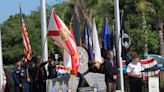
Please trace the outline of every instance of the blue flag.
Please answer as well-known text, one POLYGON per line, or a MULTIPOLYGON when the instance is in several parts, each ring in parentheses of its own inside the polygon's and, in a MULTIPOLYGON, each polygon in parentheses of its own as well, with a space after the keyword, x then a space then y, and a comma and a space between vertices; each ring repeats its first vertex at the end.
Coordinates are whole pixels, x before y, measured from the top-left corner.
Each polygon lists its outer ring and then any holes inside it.
POLYGON ((82 45, 87 49, 88 49, 88 45, 89 35, 89 31, 88 27, 87 22, 85 22, 84 27, 84 31, 82 39, 82 45))
POLYGON ((84 27, 84 34, 82 40, 82 44, 86 49, 88 53, 89 57, 90 62, 91 61, 94 61, 94 57, 93 48, 93 36, 90 34, 87 22, 85 22, 84 27))
POLYGON ((91 61, 95 61, 95 53, 93 53, 93 37, 92 33, 89 33, 88 48, 89 60, 91 61))
POLYGON ((107 51, 111 50, 110 43, 110 31, 108 25, 107 19, 105 19, 103 28, 102 33, 102 47, 107 50, 109 50, 107 51))

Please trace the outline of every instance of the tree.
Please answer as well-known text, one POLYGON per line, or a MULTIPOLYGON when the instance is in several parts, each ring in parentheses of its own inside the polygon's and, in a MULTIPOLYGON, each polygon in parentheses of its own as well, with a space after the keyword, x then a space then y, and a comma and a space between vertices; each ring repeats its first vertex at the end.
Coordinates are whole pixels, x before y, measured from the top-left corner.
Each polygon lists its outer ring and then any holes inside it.
POLYGON ((146 42, 145 38, 146 39, 147 36, 148 38, 148 40, 147 43, 148 41, 147 45, 148 43, 149 52, 156 53, 158 52, 158 44, 157 46, 158 42, 157 38, 156 34, 157 36, 156 32, 154 32, 149 29, 146 31, 148 32, 146 37, 145 35, 145 30, 143 29, 131 29, 130 31, 129 29, 129 34, 131 38, 132 43, 131 41, 130 53, 136 52, 137 53, 142 56, 143 56, 145 48, 144 47, 146 42))
MULTIPOLYGON (((83 25, 84 21, 86 20, 88 23, 89 24, 89 28, 93 27, 92 26, 92 18, 95 17, 96 17, 96 20, 102 22, 99 24, 104 24, 102 23, 104 22, 99 20, 103 20, 104 17, 109 17, 109 20, 114 18, 110 16, 114 15, 113 14, 113 1, 111 0, 73 0, 74 2, 74 8, 75 8, 74 10, 76 14, 77 15, 81 25, 83 25)), ((81 28, 83 28, 82 26, 81 28)))
MULTIPOLYGON (((2 48, 3 54, 4 64, 12 64, 14 63, 21 58, 22 58, 23 50, 22 38, 21 31, 20 17, 19 14, 17 14, 13 16, 8 17, 10 18, 2 24, 2 48)), ((29 16, 23 15, 23 16, 28 34, 31 45, 32 50, 32 54, 34 58, 39 55, 42 56, 41 36, 41 31, 40 33, 41 28, 40 21, 40 13, 39 9, 35 11, 32 11, 30 15, 27 15, 29 16)), ((71 11, 71 7, 70 3, 63 3, 55 5, 55 9, 56 11, 59 16, 65 18, 64 21, 67 23, 65 24, 69 24, 69 22, 73 14, 74 13, 70 13, 71 11)), ((48 38, 48 50, 49 56, 54 54, 58 49, 54 44, 54 42, 48 38)), ((50 14, 51 8, 52 7, 47 7, 48 14, 47 19, 49 21, 50 14)))
POLYGON ((153 11, 150 6, 152 5, 144 0, 121 0, 121 5, 120 3, 121 9, 123 9, 126 15, 125 16, 124 23, 125 21, 125 26, 127 29, 129 33, 132 43, 130 50, 130 52, 135 52, 141 55, 143 55, 145 50, 145 43, 149 44, 148 45, 148 52, 153 53, 158 53, 158 43, 157 36, 156 32, 153 31, 153 26, 151 12, 153 12, 153 11), (155 42, 156 44, 153 43, 155 42))
POLYGON ((154 13, 151 13, 154 15, 155 21, 155 29, 158 33, 160 42, 160 53, 163 57, 164 55, 164 39, 163 34, 164 30, 163 27, 164 13, 163 14, 164 10, 164 4, 163 0, 147 0, 152 4, 153 10, 154 8, 154 13))
POLYGON ((163 35, 163 21, 164 17, 163 19, 164 14, 161 12, 164 12, 164 6, 163 8, 164 2, 163 4, 162 0, 140 0, 137 6, 138 6, 138 7, 142 12, 143 19, 145 16, 145 12, 149 12, 154 15, 155 19, 155 28, 158 33, 160 42, 160 53, 163 57, 164 55, 164 42, 163 38, 164 40, 163 35))
MULTIPOLYGON (((79 19, 81 24, 81 28, 83 28, 83 22, 84 22, 86 18, 89 23, 90 21, 90 29, 91 27, 92 19, 93 15, 96 19, 97 27, 99 35, 100 35, 102 29, 104 17, 108 17, 109 25, 110 29, 112 29, 113 22, 114 16, 113 0, 71 0, 70 2, 62 3, 54 5, 55 10, 58 15, 63 19, 67 26, 69 23, 73 14, 77 14, 78 18, 79 19)), ((4 64, 8 64, 13 63, 21 57, 23 53, 23 49, 21 32, 20 19, 19 14, 15 14, 17 15, 10 16, 10 18, 2 24, 2 43, 3 49, 2 47, 4 62, 4 64)), ((143 54, 144 49, 143 51, 145 41, 145 37, 143 27, 142 25, 143 19, 141 15, 141 9, 138 9, 137 6, 138 0, 121 0, 120 6, 121 9, 125 9, 125 13, 126 15, 124 21, 125 19, 125 25, 129 33, 132 43, 130 51, 132 52, 136 52, 140 54, 143 54)), ((35 57, 38 55, 42 55, 41 41, 40 22, 40 18, 39 7, 37 11, 32 11, 30 15, 23 15, 31 44, 33 57, 35 57)), ((148 34, 148 44, 149 52, 156 53, 158 53, 158 42, 156 34, 153 30, 153 18, 154 16, 155 18, 155 12, 153 16, 152 17, 152 13, 143 11, 145 12, 145 17, 148 34)), ((54 42, 52 40, 48 40, 48 42, 49 56, 55 54, 53 53, 58 52, 60 51, 58 47, 54 46, 54 42)), ((52 6, 48 6, 47 9, 47 19, 49 23, 51 8, 52 6)))
POLYGON ((148 33, 147 30, 148 32, 147 27, 146 20, 145 15, 146 17, 145 12, 148 12, 152 10, 150 6, 152 5, 150 3, 145 1, 146 0, 141 0, 137 3, 137 7, 140 12, 141 12, 142 16, 142 23, 143 27, 142 27, 144 31, 145 29, 145 34, 146 36, 145 41, 146 39, 145 44, 145 51, 144 49, 145 53, 144 51, 144 56, 147 56, 148 52, 148 44, 147 46, 148 40, 148 36, 147 38, 148 33))

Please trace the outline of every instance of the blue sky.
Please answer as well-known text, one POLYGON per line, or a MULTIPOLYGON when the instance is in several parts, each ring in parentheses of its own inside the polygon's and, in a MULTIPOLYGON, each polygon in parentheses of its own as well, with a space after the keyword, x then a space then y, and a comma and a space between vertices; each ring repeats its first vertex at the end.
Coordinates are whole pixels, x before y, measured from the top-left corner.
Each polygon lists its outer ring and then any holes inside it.
MULTIPOLYGON (((22 12, 26 14, 27 15, 31 13, 31 11, 36 10, 40 5, 40 0, 1 0, 0 3, 0 24, 7 20, 8 19, 10 15, 14 15, 18 13, 19 13, 19 1, 20 3, 22 8, 22 12)), ((45 0, 47 4, 51 4, 50 5, 54 4, 58 2, 60 2, 63 0, 45 0)))

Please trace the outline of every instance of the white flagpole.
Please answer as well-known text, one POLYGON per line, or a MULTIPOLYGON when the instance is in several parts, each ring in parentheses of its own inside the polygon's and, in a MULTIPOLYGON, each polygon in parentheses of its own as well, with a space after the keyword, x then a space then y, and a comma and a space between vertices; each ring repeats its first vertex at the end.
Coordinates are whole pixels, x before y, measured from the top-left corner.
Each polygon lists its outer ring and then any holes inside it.
POLYGON ((1 24, 0 27, 0 74, 1 72, 0 77, 0 88, 1 92, 4 92, 3 85, 3 65, 2 52, 2 48, 1 35, 1 24))
POLYGON ((48 51, 47 38, 47 27, 46 14, 46 5, 45 0, 40 0, 41 14, 41 30, 42 44, 42 49, 43 47, 42 51, 43 49, 42 54, 43 62, 47 61, 48 59, 48 51))
POLYGON ((116 23, 116 29, 117 37, 116 35, 117 39, 116 37, 117 48, 116 46, 117 50, 118 59, 117 59, 119 63, 120 69, 120 78, 121 88, 121 92, 124 92, 124 84, 123 73, 122 64, 121 51, 121 44, 120 31, 120 20, 119 7, 119 0, 115 0, 114 3, 114 8, 116 23))
MULTIPOLYGON (((47 28, 46 13, 46 5, 45 0, 40 0, 40 5, 41 9, 40 13, 41 19, 41 32, 42 44, 42 48, 43 52, 42 50, 42 56, 43 62, 46 62, 48 59, 48 51, 47 36, 47 28)), ((46 91, 48 91, 48 87, 49 89, 48 85, 46 87, 46 91)), ((47 66, 45 66, 45 67, 47 71, 47 66)), ((46 85, 47 83, 48 84, 48 81, 46 81, 46 85)))

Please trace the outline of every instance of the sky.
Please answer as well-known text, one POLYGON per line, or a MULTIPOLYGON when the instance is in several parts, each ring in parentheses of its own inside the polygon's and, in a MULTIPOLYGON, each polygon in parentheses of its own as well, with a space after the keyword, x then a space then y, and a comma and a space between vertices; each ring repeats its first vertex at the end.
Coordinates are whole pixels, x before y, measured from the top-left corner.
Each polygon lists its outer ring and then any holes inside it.
MULTIPOLYGON (((37 9, 40 5, 40 0, 0 0, 0 24, 1 24, 9 18, 9 16, 14 15, 19 13, 19 1, 20 3, 22 8, 22 12, 26 14, 27 15, 31 13, 31 11, 37 10, 37 9)), ((63 0, 45 0, 47 4, 51 4, 50 5, 54 4, 58 2, 60 2, 63 0)))

